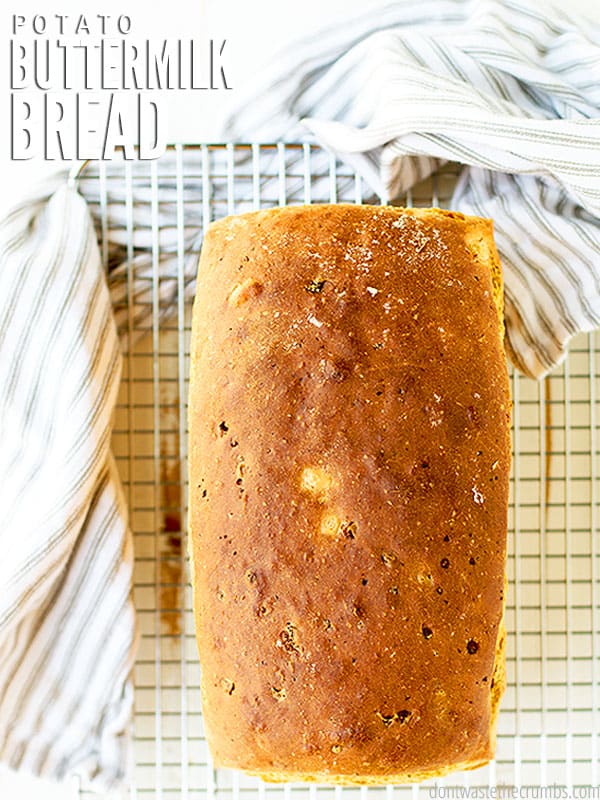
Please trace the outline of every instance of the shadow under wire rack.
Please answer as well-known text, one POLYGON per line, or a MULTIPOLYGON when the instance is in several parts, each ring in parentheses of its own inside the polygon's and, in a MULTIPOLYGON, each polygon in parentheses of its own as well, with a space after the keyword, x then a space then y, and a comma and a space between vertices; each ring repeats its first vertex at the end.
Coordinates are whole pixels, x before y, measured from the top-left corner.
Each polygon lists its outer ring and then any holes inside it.
MULTIPOLYGON (((596 333, 575 337, 565 362, 540 383, 510 370, 513 399, 513 459, 509 521, 507 628, 507 688, 500 713, 496 759, 486 767, 413 786, 347 788, 297 784, 269 785, 232 771, 213 769, 203 732, 198 667, 185 546, 187 507, 187 403, 191 304, 202 233, 210 222, 224 215, 285 204, 328 202, 380 202, 358 174, 314 143, 257 145, 175 145, 158 162, 88 163, 76 180, 92 211, 124 351, 124 370, 112 443, 128 499, 135 551, 134 596, 141 639, 134 671, 135 699, 132 783, 123 796, 151 800, 239 800, 243 797, 264 800, 344 800, 475 797, 477 790, 496 788, 498 798, 511 787, 560 785, 574 796, 600 797, 600 791, 577 795, 578 787, 598 787, 600 780, 600 566, 598 438, 600 387, 600 336, 596 333)), ((406 205, 447 207, 460 167, 451 164, 403 198, 406 205)))

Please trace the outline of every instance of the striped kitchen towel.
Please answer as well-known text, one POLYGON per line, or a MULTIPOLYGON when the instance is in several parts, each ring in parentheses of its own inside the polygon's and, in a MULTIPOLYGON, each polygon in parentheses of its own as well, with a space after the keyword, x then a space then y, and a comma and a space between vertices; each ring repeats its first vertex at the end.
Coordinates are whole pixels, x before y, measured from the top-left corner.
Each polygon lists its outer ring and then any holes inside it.
POLYGON ((121 352, 93 224, 84 199, 63 181, 61 185, 42 188, 38 196, 15 209, 0 226, 0 587, 0 763, 57 780, 76 772, 93 788, 106 789, 118 784, 126 773, 132 694, 131 678, 135 633, 131 588, 133 558, 125 504, 110 447, 111 419, 120 380, 121 352))
POLYGON ((226 125, 226 135, 234 140, 294 139, 310 130, 320 142, 351 163, 382 198, 400 198, 407 189, 448 161, 466 164, 453 196, 452 207, 463 212, 492 218, 504 271, 507 345, 514 364, 531 376, 541 377, 564 357, 569 339, 579 331, 588 331, 600 325, 600 26, 522 0, 424 0, 418 3, 403 0, 381 5, 285 49, 236 103, 226 125))

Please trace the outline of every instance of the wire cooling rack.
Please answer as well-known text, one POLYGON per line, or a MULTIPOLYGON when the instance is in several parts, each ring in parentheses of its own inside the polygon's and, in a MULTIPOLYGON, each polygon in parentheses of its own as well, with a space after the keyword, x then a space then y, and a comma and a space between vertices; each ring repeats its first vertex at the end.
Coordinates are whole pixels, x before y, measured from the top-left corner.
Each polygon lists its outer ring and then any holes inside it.
MULTIPOLYGON (((507 688, 500 713, 496 760, 482 769, 411 787, 345 789, 297 784, 270 785, 228 770, 213 770, 203 731, 197 659, 185 547, 187 491, 186 405, 193 278, 203 230, 209 222, 225 214, 288 203, 378 201, 357 174, 318 146, 307 144, 175 146, 158 162, 117 165, 90 164, 79 174, 79 189, 91 205, 106 268, 124 259, 125 268, 111 275, 113 293, 120 297, 121 332, 128 344, 112 442, 129 502, 135 553, 135 602, 141 639, 134 671, 135 705, 132 781, 126 797, 163 800, 242 800, 351 800, 479 796, 475 790, 488 789, 488 796, 509 797, 510 787, 560 785, 574 797, 599 797, 600 765, 600 567, 598 439, 600 341, 597 334, 576 337, 564 364, 539 383, 511 371, 513 400, 513 466, 509 523, 507 626, 507 688)), ((459 168, 452 164, 404 198, 405 204, 447 206, 459 168)))

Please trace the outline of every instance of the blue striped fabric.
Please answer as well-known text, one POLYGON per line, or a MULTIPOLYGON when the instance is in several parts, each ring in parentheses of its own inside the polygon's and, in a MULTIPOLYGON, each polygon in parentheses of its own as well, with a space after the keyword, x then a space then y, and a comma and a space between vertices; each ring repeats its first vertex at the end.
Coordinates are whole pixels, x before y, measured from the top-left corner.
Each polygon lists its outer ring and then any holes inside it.
POLYGON ((135 634, 131 589, 133 557, 125 502, 110 448, 111 419, 120 380, 121 360, 118 336, 93 224, 84 199, 73 189, 63 184, 49 199, 44 194, 15 209, 0 226, 0 485, 3 489, 0 510, 0 587, 0 761, 14 768, 59 780, 77 771, 94 788, 111 788, 125 776, 133 691, 131 681, 135 634))

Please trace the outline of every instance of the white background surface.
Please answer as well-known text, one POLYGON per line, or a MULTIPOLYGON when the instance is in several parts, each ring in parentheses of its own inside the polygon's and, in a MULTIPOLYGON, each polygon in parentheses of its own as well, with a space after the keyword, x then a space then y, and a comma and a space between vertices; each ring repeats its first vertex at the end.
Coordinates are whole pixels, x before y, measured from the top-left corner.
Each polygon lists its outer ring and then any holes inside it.
MULTIPOLYGON (((245 82, 252 82, 260 68, 281 48, 295 39, 331 23, 342 24, 347 15, 377 7, 383 0, 253 0, 172 0, 162 5, 132 0, 126 4, 112 0, 94 2, 67 0, 47 6, 31 0, 6 5, 0 18, 3 28, 0 38, 0 83, 2 94, 0 138, 2 189, 0 196, 0 214, 20 196, 26 194, 40 177, 53 171, 60 165, 39 161, 11 162, 9 146, 9 47, 12 13, 32 16, 38 12, 50 16, 55 13, 68 14, 75 17, 82 13, 89 15, 128 13, 133 19, 133 33, 136 38, 227 38, 228 44, 227 77, 233 87, 232 92, 169 92, 169 140, 191 142, 215 140, 219 138, 221 120, 227 103, 239 95, 245 82)), ((0 768, 0 798, 24 800, 59 800, 78 797, 74 784, 61 788, 11 775, 0 768)), ((583 13, 590 17, 598 15, 598 0, 568 0, 569 11, 583 13)), ((551 16, 551 7, 547 0, 529 0, 537 7, 547 7, 551 16)))

